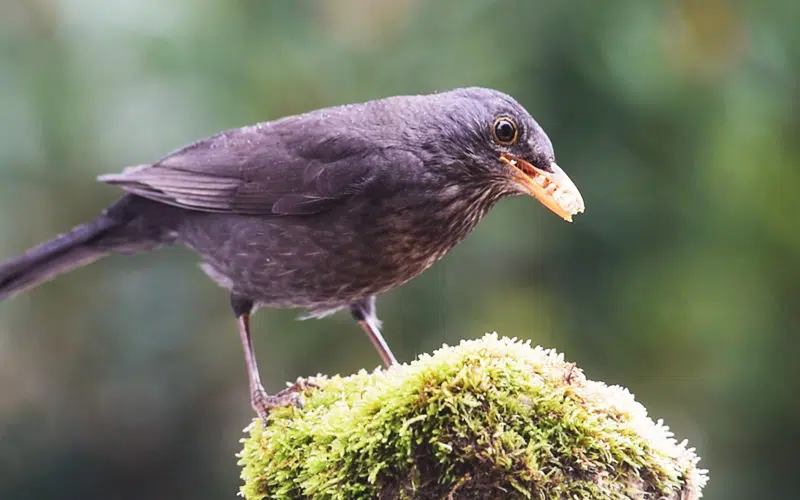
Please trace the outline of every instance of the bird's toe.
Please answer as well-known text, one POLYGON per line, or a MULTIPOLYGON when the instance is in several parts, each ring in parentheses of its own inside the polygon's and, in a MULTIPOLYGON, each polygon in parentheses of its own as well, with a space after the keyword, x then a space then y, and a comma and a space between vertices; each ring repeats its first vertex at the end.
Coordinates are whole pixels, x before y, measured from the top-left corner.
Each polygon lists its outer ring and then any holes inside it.
POLYGON ((296 383, 274 395, 270 395, 262 388, 258 388, 254 390, 251 396, 251 405, 263 424, 261 425, 266 425, 267 420, 272 409, 276 408, 293 406, 299 408, 303 407, 301 391, 309 386, 296 383))

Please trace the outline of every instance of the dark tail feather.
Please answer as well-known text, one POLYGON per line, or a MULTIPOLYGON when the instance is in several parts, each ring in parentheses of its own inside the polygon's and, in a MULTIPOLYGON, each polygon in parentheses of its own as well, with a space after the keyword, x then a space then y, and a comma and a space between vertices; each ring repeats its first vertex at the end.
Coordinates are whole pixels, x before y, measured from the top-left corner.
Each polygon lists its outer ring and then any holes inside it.
POLYGON ((149 250, 174 241, 174 231, 169 230, 181 219, 174 209, 128 193, 105 210, 95 219, 32 249, 20 256, 0 264, 0 301, 76 268, 81 267, 114 252, 130 253, 149 250))
POLYGON ((0 300, 10 297, 68 271, 88 264, 110 253, 114 249, 106 245, 101 245, 97 243, 108 230, 118 226, 118 222, 104 214, 88 223, 77 226, 72 230, 34 248, 22 255, 0 264, 0 300))

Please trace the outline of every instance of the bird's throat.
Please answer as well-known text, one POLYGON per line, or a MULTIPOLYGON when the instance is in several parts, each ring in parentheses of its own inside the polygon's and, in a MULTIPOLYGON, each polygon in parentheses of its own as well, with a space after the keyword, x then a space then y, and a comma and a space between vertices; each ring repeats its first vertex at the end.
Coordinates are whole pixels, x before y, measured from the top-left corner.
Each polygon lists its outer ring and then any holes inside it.
POLYGON ((409 228, 420 248, 428 248, 428 258, 432 259, 429 265, 445 255, 451 249, 469 235, 488 212, 505 195, 501 191, 484 187, 465 187, 461 185, 452 185, 441 189, 430 203, 435 205, 428 210, 422 211, 411 211, 419 214, 409 228))

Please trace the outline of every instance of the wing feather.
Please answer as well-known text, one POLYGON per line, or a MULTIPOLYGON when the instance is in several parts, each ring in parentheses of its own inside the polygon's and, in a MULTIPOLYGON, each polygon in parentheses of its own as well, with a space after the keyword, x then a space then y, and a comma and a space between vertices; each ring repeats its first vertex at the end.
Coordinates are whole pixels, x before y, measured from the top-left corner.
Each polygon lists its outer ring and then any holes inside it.
POLYGON ((316 129, 308 125, 282 121, 227 131, 184 148, 151 165, 139 165, 127 168, 120 173, 100 176, 97 180, 118 186, 127 191, 160 202, 192 210, 259 215, 308 215, 329 210, 338 203, 360 192, 387 166, 418 161, 411 155, 378 147, 354 135, 337 134, 318 137, 309 136, 309 130, 316 129))
POLYGON ((363 191, 381 172, 402 167, 410 168, 419 162, 417 157, 406 151, 366 139, 363 131, 353 130, 351 117, 327 113, 311 113, 277 121, 226 131, 183 148, 152 164, 125 168, 122 173, 100 176, 99 181, 118 186, 131 193, 163 203, 192 210, 257 215, 309 215, 329 210, 342 201, 363 191))

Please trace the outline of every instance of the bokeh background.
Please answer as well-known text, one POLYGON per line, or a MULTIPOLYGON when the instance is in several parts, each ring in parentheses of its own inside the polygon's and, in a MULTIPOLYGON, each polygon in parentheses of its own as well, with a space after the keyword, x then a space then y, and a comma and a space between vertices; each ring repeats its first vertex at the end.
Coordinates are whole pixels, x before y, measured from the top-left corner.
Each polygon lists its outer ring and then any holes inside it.
MULTIPOLYGON (((569 226, 531 199, 504 200, 463 244, 422 276, 378 301, 387 339, 402 360, 493 330, 561 350, 592 378, 627 385, 650 410, 696 446, 711 474, 708 499, 797 498, 800 433, 800 198, 795 194, 800 187, 800 4, 795 0, 739 2, 721 0, 654 2, 635 0, 596 1, 372 0, 273 2, 258 0, 3 0, 0 4, 0 259, 8 258, 96 214, 120 193, 94 181, 94 176, 155 159, 188 142, 221 130, 321 107, 403 93, 423 93, 470 85, 491 86, 515 95, 550 132, 559 161, 582 190, 588 210, 569 226)), ((235 458, 242 429, 251 419, 243 357, 225 295, 195 267, 196 257, 178 248, 152 254, 109 258, 0 305, 0 498, 8 500, 233 498, 240 482, 235 458)), ((297 376, 354 372, 380 364, 368 340, 344 313, 322 321, 297 322, 293 311, 260 311, 253 324, 264 384, 273 392, 297 376)))

